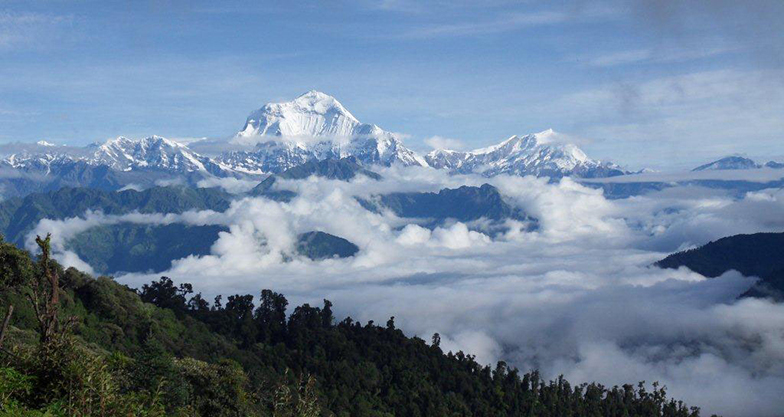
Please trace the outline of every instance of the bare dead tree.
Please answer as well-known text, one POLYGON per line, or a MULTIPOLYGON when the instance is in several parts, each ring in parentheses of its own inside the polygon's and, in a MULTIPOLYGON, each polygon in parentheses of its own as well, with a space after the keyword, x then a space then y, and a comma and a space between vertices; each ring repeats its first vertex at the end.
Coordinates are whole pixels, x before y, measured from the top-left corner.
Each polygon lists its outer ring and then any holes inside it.
POLYGON ((14 310, 14 306, 9 304, 8 309, 6 315, 1 328, 0 329, 0 348, 2 348, 3 343, 6 333, 9 324, 14 310))
POLYGON ((55 336, 59 329, 58 309, 59 305, 59 276, 56 270, 52 268, 50 263, 51 247, 50 248, 51 235, 47 234, 46 238, 42 239, 37 235, 36 242, 41 250, 40 264, 41 270, 32 281, 31 286, 31 292, 27 295, 33 307, 39 328, 40 341, 42 344, 51 341, 55 336))

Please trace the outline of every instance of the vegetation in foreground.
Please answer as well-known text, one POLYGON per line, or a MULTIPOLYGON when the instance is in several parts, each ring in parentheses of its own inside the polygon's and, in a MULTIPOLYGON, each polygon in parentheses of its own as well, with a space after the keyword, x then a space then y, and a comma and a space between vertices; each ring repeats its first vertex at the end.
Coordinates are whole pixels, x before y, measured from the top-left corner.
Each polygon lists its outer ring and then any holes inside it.
POLYGON ((37 241, 42 253, 35 260, 11 244, 0 242, 0 305, 5 313, 0 332, 0 416, 500 416, 699 416, 699 410, 667 398, 665 389, 655 384, 649 392, 644 384, 608 388, 596 383, 573 386, 562 378, 544 382, 536 371, 522 375, 501 361, 494 368, 480 365, 469 355, 442 352, 437 333, 429 345, 417 337, 409 338, 396 328, 393 317, 383 326, 346 319, 337 322, 327 299, 321 308, 304 304, 287 313, 288 302, 283 295, 263 289, 256 307, 252 295, 234 295, 208 303, 187 284, 176 286, 165 276, 136 292, 106 277, 93 278, 72 268, 65 270, 49 257, 49 237, 37 241))

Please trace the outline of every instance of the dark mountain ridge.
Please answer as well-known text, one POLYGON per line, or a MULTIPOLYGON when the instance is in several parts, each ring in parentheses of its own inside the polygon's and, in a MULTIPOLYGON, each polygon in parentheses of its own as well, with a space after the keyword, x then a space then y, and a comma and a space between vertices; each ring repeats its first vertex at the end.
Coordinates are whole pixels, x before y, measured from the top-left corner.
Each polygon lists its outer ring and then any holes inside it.
POLYGON ((676 268, 684 266, 691 270, 707 277, 717 277, 730 270, 735 270, 746 276, 754 276, 762 279, 743 295, 746 296, 769 297, 779 300, 784 300, 784 233, 758 233, 754 234, 744 234, 725 237, 697 248, 673 254, 653 264, 662 268, 676 268))
POLYGON ((233 196, 217 188, 165 187, 156 187, 142 191, 128 190, 115 192, 86 188, 65 188, 45 193, 31 194, 23 198, 14 198, 0 203, 0 230, 7 240, 22 245, 24 237, 43 218, 59 220, 71 217, 83 216, 87 210, 100 211, 106 214, 124 214, 136 211, 143 213, 180 213, 190 210, 213 210, 219 212, 226 211, 233 196))
POLYGON ((496 187, 489 184, 484 184, 480 187, 464 186, 454 189, 443 189, 436 193, 430 192, 419 192, 393 193, 375 196, 368 200, 360 200, 360 204, 367 209, 376 212, 384 210, 389 210, 399 217, 405 218, 418 219, 424 227, 432 228, 444 225, 451 221, 470 223, 484 219, 490 222, 477 228, 483 232, 493 235, 505 231, 504 221, 508 219, 527 222, 530 229, 535 229, 537 225, 537 220, 527 214, 522 210, 507 203, 496 187))
MULTIPOLYGON (((160 273, 170 269, 173 261, 190 255, 197 256, 208 255, 213 244, 218 240, 220 232, 228 232, 230 228, 219 225, 145 224, 121 223, 119 224, 96 226, 78 234, 66 242, 66 249, 71 250, 82 260, 92 267, 96 273, 113 275, 130 272, 149 272, 160 273)), ((294 252, 315 261, 333 258, 344 258, 353 256, 360 250, 357 246, 343 238, 319 231, 298 234, 294 252)))

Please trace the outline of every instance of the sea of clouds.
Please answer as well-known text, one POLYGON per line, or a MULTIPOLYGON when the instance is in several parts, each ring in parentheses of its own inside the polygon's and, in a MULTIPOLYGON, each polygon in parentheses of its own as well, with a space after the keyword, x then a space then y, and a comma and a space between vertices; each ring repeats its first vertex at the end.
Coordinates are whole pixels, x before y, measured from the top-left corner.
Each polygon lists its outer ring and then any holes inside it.
MULTIPOLYGON (((607 200, 600 191, 568 179, 553 183, 537 178, 457 176, 426 168, 392 168, 379 170, 385 179, 377 182, 361 176, 349 183, 315 178, 299 181, 278 180, 279 186, 299 193, 289 204, 258 198, 237 199, 224 214, 209 211, 168 214, 110 216, 87 212, 83 218, 41 222, 31 235, 53 232, 55 250, 61 262, 89 270, 88 266, 65 248, 66 239, 92 226, 120 222, 210 224, 227 225, 207 256, 179 259, 166 274, 177 282, 189 282, 206 296, 257 293, 264 287, 286 294, 292 305, 332 300, 337 316, 384 323, 391 315, 404 332, 429 340, 434 332, 440 333, 444 350, 462 350, 489 364, 502 359, 524 371, 537 368, 550 378, 563 374, 572 382, 598 381, 607 385, 659 381, 666 385, 670 394, 710 413, 740 416, 776 416, 784 409, 784 305, 758 299, 737 299, 755 280, 731 271, 713 280, 687 270, 662 270, 649 265, 670 253, 733 234, 784 230, 784 190, 764 190, 733 199, 721 191, 692 187, 676 187, 648 195, 619 200, 607 200), (508 221, 509 232, 493 239, 460 222, 429 230, 388 213, 371 213, 355 200, 393 191, 429 191, 487 182, 499 188, 509 203, 520 207, 539 220, 539 229, 530 232, 524 223, 508 221), (318 229, 348 239, 362 249, 354 258, 313 261, 295 255, 296 234, 318 229)), ((117 279, 135 288, 162 275, 128 274, 117 279)))

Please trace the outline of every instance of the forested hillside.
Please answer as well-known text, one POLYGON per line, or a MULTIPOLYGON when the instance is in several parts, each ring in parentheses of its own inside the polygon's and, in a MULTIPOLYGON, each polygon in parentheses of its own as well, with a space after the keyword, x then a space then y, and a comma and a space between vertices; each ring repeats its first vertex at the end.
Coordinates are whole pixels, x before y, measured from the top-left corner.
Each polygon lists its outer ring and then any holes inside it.
POLYGON ((12 416, 104 416, 447 416, 699 416, 699 410, 667 398, 664 388, 654 384, 650 392, 643 384, 609 388, 596 384, 572 385, 561 378, 551 381, 542 380, 537 372, 523 374, 501 362, 493 367, 479 365, 471 355, 444 353, 439 346, 440 337, 435 334, 429 344, 417 337, 409 338, 395 326, 393 317, 381 326, 333 316, 331 303, 325 299, 320 307, 305 304, 290 311, 284 295, 261 289, 258 301, 251 295, 218 296, 210 304, 188 284, 175 285, 166 276, 135 291, 105 277, 94 278, 71 268, 64 270, 49 258, 49 238, 37 240, 42 253, 36 260, 9 243, 0 243, 0 307, 11 316, 0 337, 0 414, 12 416))

